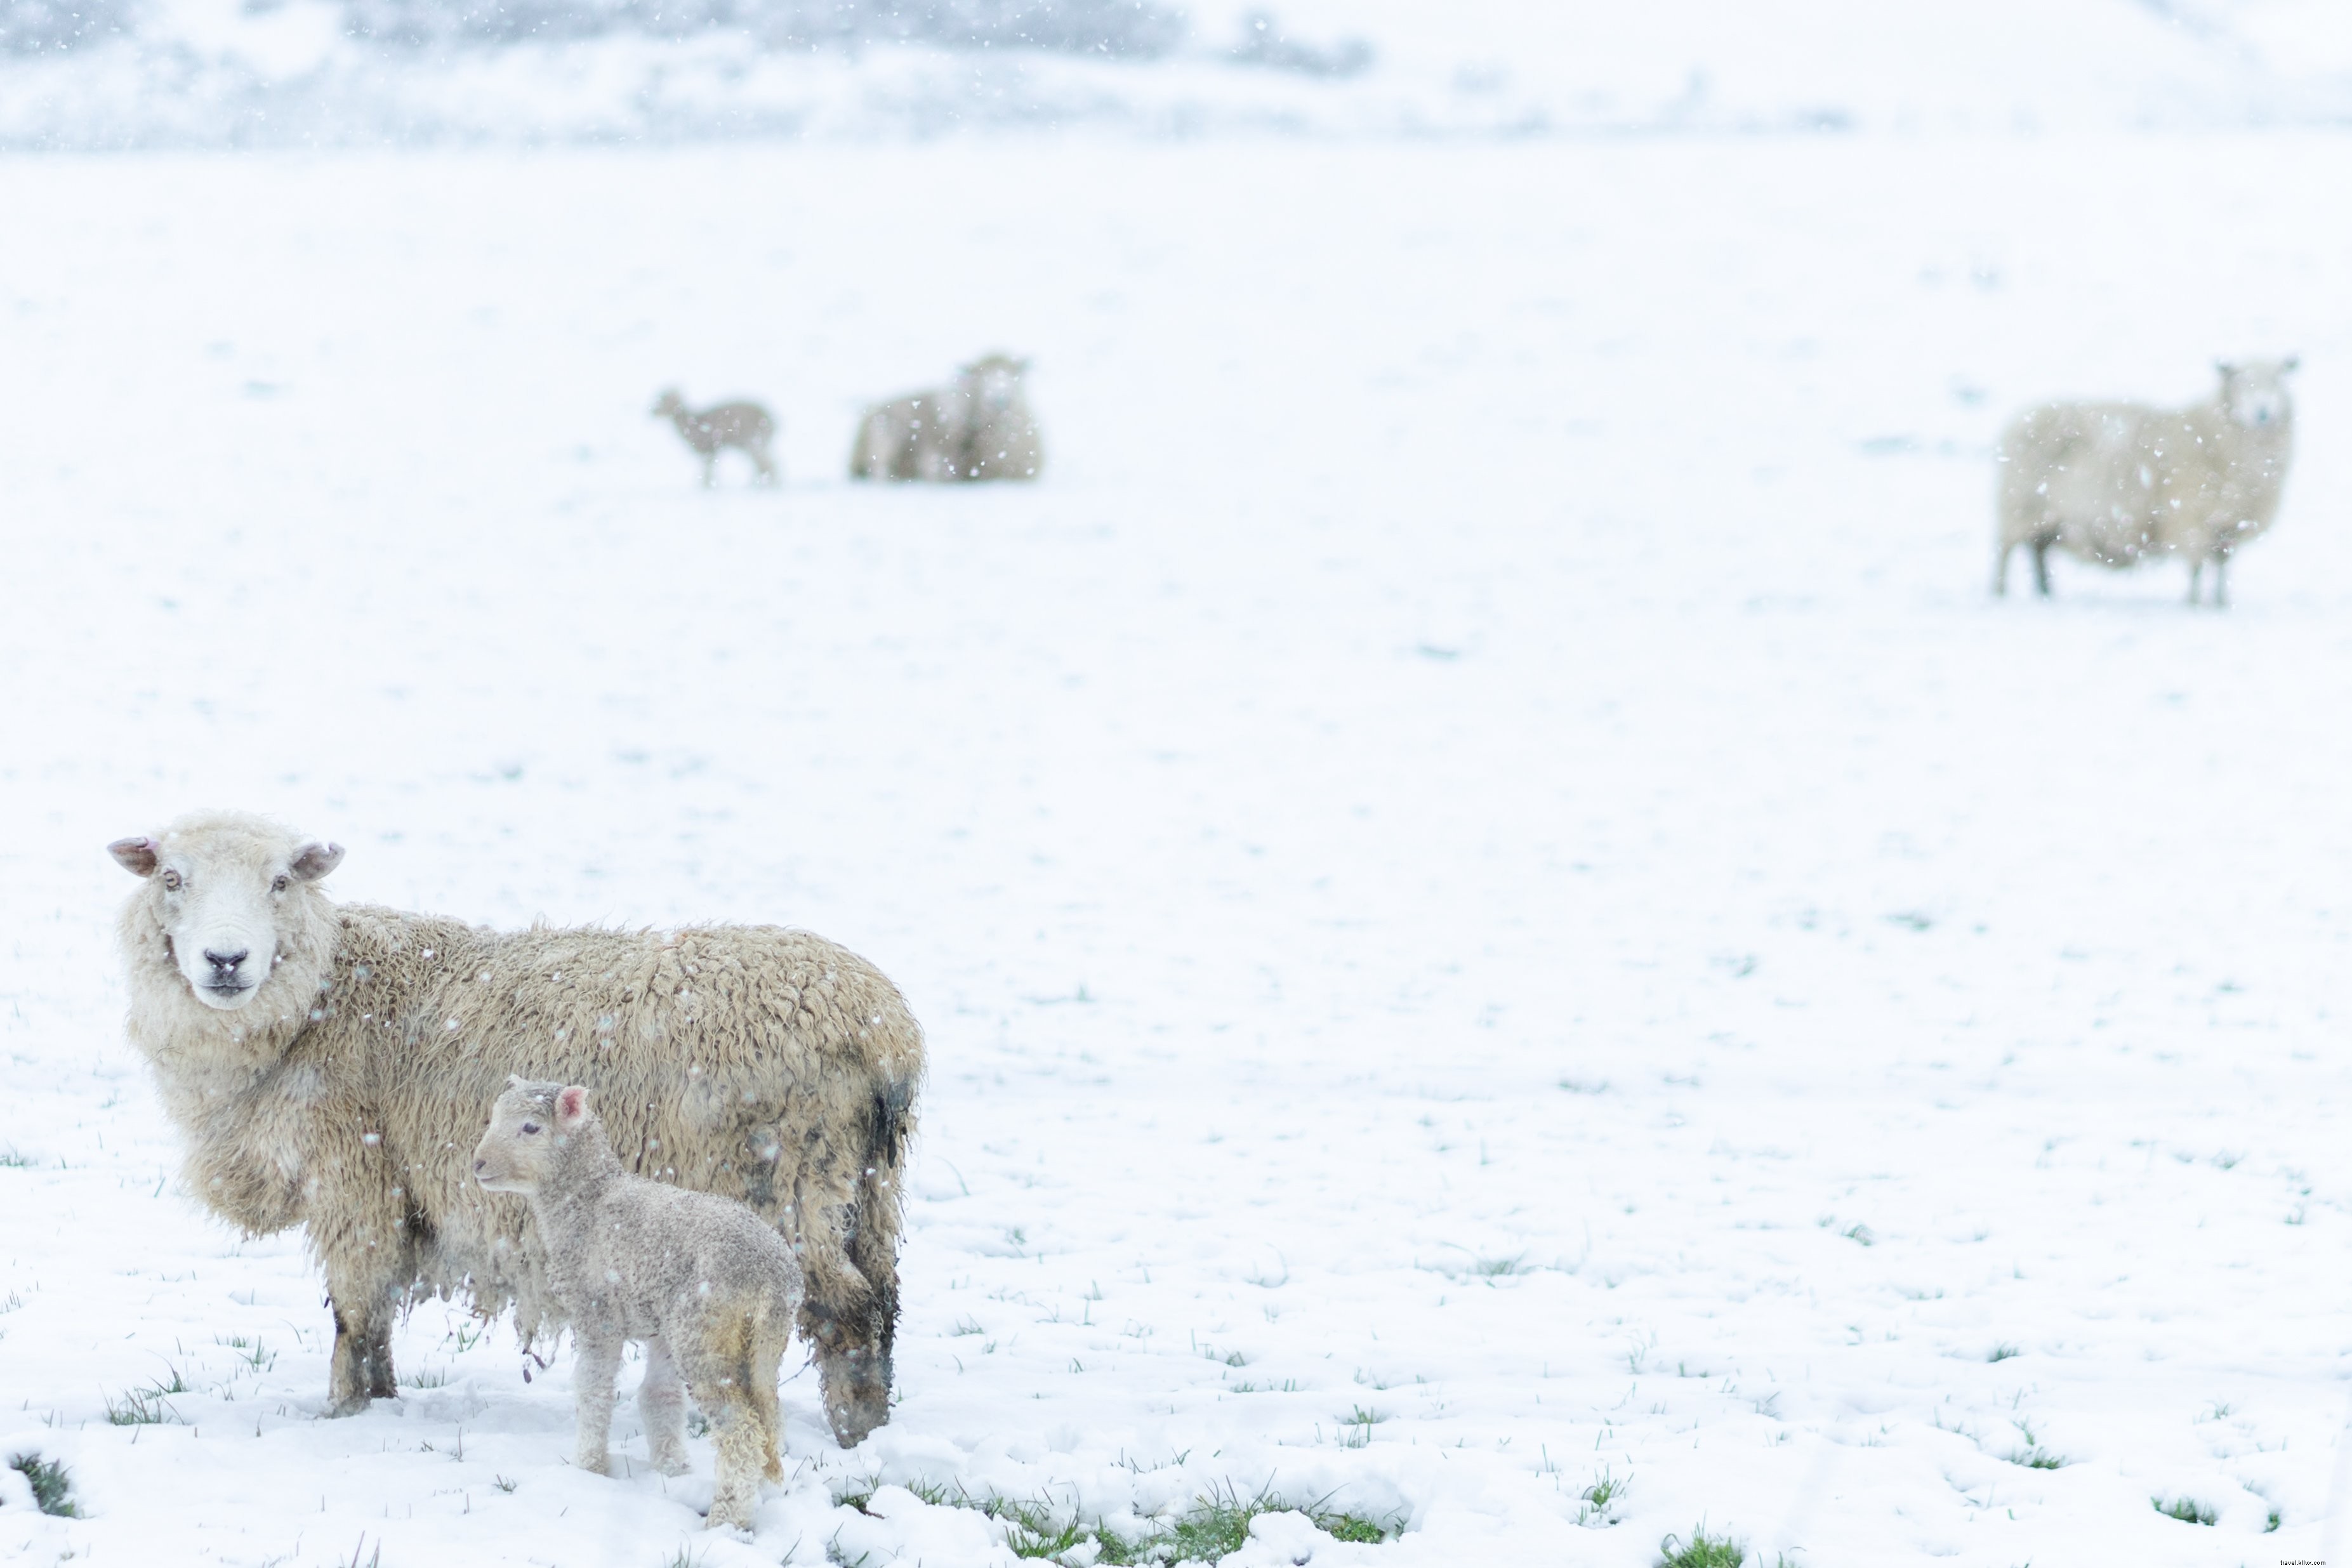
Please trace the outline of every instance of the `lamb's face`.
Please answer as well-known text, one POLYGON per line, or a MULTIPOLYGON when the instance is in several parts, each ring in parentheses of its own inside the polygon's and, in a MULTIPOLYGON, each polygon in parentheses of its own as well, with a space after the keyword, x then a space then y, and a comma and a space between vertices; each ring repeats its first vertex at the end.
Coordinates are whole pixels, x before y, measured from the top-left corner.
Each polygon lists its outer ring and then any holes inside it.
POLYGON ((133 837, 108 846, 119 863, 151 883, 142 894, 166 939, 174 965, 194 997, 207 1007, 231 1011, 247 1005, 279 958, 286 902, 340 863, 341 846, 300 839, 258 818, 222 815, 184 819, 156 837, 133 837))
POLYGON ((489 1125, 473 1155, 472 1169, 478 1182, 487 1190, 529 1194, 537 1191, 544 1182, 563 1140, 587 1115, 585 1088, 550 1082, 533 1082, 515 1076, 493 1105, 489 1125))
POLYGON ((2278 361, 2262 361, 2221 366, 2223 401, 2233 422, 2251 429, 2271 428, 2284 423, 2291 414, 2291 403, 2284 377, 2297 366, 2295 358, 2278 361))

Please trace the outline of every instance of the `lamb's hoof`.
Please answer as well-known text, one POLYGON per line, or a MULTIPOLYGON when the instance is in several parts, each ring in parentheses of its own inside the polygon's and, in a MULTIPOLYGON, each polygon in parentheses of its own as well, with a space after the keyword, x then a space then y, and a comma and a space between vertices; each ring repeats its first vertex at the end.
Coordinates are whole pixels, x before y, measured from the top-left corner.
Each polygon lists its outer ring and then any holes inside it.
POLYGON ((753 1529, 749 1509, 740 1511, 725 1510, 714 1505, 705 1521, 705 1528, 710 1530, 727 1529, 740 1531, 747 1534, 751 1533, 753 1529))
POLYGON ((613 1473, 610 1454, 602 1454, 592 1456, 583 1454, 575 1459, 576 1467, 585 1472, 607 1477, 613 1473))

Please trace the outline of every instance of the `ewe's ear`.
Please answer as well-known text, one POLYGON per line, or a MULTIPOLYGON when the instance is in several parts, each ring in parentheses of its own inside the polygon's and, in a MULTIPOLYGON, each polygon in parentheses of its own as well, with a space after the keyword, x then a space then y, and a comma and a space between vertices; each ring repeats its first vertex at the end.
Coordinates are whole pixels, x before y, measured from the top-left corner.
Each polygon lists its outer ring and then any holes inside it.
POLYGON ((2291 372, 2298 370, 2300 361, 2299 355, 2290 355, 2284 360, 2281 364, 2282 372, 2291 372))
POLYGON ((125 869, 142 878, 153 875, 158 867, 160 846, 154 839, 143 836, 133 836, 116 841, 108 845, 109 853, 125 869))
POLYGON ((2233 362, 2223 361, 2215 361, 2215 367, 2224 380, 2235 377, 2238 368, 2233 362))
POLYGON ((587 1090, 582 1085, 570 1085, 561 1090, 556 1097, 556 1115, 560 1123, 568 1125, 576 1124, 587 1115, 587 1090))
POLYGON ((313 841, 304 845, 297 852, 289 867, 290 873, 299 880, 309 882, 319 880, 335 869, 345 853, 342 847, 335 843, 313 841))

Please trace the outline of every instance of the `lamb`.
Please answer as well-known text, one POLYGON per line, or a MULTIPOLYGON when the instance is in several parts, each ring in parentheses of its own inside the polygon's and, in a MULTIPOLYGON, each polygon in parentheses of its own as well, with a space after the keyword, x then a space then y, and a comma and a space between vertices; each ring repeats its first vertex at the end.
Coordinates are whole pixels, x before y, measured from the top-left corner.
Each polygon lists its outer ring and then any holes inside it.
POLYGON ((2221 383, 2213 398, 2178 411, 2117 403, 2051 403, 2025 411, 2004 433, 1997 448, 1999 538, 1993 592, 2005 593, 2009 556, 2021 543, 2032 549, 2037 591, 2050 595, 2047 554, 2053 544, 2087 560, 2120 570, 2153 556, 2184 557, 2190 565, 2189 601, 2197 604, 2204 566, 2214 565, 2213 604, 2227 604, 2226 567, 2234 551, 2268 529, 2275 517, 2292 451, 2294 414, 2284 379, 2299 363, 2293 358, 2219 366, 2221 383))
POLYGON ((851 477, 930 482, 1037 478, 1043 465, 1042 446, 1036 421, 1025 402, 1022 384, 1029 361, 992 353, 962 368, 950 387, 910 394, 870 408, 860 423, 850 461, 851 477))
POLYGON ((562 1322, 524 1206, 488 1201, 467 1164, 481 1113, 511 1074, 599 1084, 604 1117, 620 1157, 640 1175, 745 1202, 791 1242, 806 1279, 799 1328, 818 1361, 828 1422, 846 1448, 888 1418, 902 1181, 923 1061, 922 1034, 896 988, 866 960, 811 933, 764 926, 708 926, 664 932, 548 928, 503 935, 448 919, 331 901, 319 885, 344 852, 246 813, 211 811, 109 847, 141 881, 120 921, 131 998, 129 1036, 153 1066, 166 1112, 186 1138, 186 1181, 211 1210, 253 1235, 302 1226, 325 1278, 336 1329, 330 1383, 331 1412, 349 1415, 397 1392, 388 1341, 394 1313, 421 1292, 467 1300, 487 1316, 512 1304, 524 1343, 562 1322))
POLYGON ((706 488, 715 485, 715 465, 720 450, 731 446, 745 453, 756 466, 756 483, 772 486, 779 482, 778 470, 769 449, 776 426, 772 416, 756 402, 741 401, 719 404, 696 413, 685 402, 680 392, 675 388, 663 391, 651 411, 652 417, 670 419, 686 443, 702 458, 702 483, 706 488))
POLYGON ((687 1470, 681 1382, 716 1431, 717 1486, 706 1524, 750 1530, 760 1479, 782 1480, 776 1378, 803 1290, 800 1267, 780 1235, 742 1205, 625 1172, 583 1087, 514 1077, 498 1099, 471 1163, 475 1178, 486 1191, 524 1194, 546 1256, 547 1287, 572 1323, 576 1351, 577 1466, 607 1475, 615 1377, 625 1343, 644 1342, 647 1363, 638 1396, 652 1462, 665 1475, 687 1470))

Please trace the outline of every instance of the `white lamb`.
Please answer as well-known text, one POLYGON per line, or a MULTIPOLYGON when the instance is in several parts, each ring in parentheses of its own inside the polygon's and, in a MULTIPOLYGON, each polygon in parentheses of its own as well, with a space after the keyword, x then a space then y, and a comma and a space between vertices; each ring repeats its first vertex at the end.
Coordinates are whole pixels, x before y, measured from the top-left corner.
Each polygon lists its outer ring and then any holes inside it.
POLYGON ((618 1366, 626 1342, 645 1343, 647 1363, 638 1397, 653 1465, 667 1475, 686 1470, 682 1395, 690 1394, 716 1431, 717 1484, 707 1524, 749 1530, 761 1479, 782 1479, 776 1378, 802 1293, 802 1273, 788 1244, 744 1205, 630 1175, 616 1157, 583 1087, 515 1078, 496 1102, 471 1167, 482 1188, 527 1196, 548 1264, 549 1284, 571 1320, 576 1353, 577 1465, 590 1473, 609 1474, 608 1447, 618 1366))
POLYGON ((2050 594, 2046 556, 2053 544, 2085 560, 2121 570, 2151 557, 2181 557, 2190 563, 2189 602, 2196 603, 2205 562, 2215 566, 2214 604, 2227 603, 2226 571, 2231 553, 2268 529, 2275 517, 2293 447, 2293 410, 2284 378, 2299 362, 2292 358, 2219 366, 2221 383, 2214 397, 2182 410, 2120 403, 2051 403, 2024 412, 2004 433, 1997 449, 1999 539, 1993 591, 2005 594, 2008 557, 2021 544, 2032 549, 2037 591, 2050 594))

